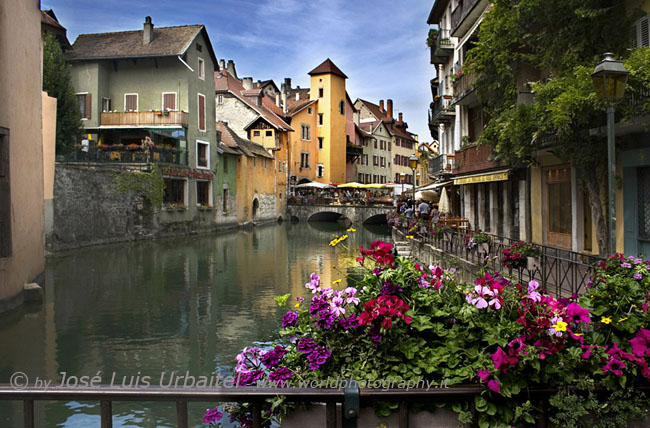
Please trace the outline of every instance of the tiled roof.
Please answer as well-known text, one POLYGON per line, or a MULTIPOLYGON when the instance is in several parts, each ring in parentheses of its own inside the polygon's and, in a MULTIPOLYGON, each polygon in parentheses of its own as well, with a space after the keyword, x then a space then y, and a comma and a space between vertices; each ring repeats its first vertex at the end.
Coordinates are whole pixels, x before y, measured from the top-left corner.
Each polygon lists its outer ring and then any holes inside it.
POLYGON ((287 103, 287 115, 292 116, 301 111, 305 108, 317 102, 317 100, 302 99, 304 100, 292 100, 294 101, 288 100, 287 103))
POLYGON ((386 118, 386 112, 381 110, 379 106, 375 104, 368 101, 361 99, 357 99, 360 101, 366 106, 375 117, 376 119, 381 120, 386 118))
POLYGON ((219 67, 204 25, 188 25, 183 26, 153 28, 153 40, 148 44, 143 44, 143 30, 106 33, 86 34, 80 34, 73 45, 73 50, 65 54, 68 61, 131 58, 158 57, 183 55, 197 36, 203 31, 208 51, 212 58, 215 68, 219 67))
POLYGON ((340 76, 347 79, 347 76, 328 58, 322 63, 310 72, 307 74, 311 75, 328 74, 332 74, 340 76))
POLYGON ((239 137, 225 122, 219 121, 216 124, 216 129, 221 132, 222 140, 228 148, 236 150, 240 153, 250 157, 259 156, 273 159, 272 155, 268 153, 266 149, 262 146, 249 140, 239 137))
POLYGON ((233 76, 225 70, 215 72, 215 88, 217 92, 230 92, 249 107, 255 111, 265 120, 278 129, 285 131, 294 131, 281 117, 283 112, 277 106, 266 97, 262 97, 262 105, 259 106, 246 95, 254 95, 261 94, 261 89, 245 90, 241 81, 233 76))

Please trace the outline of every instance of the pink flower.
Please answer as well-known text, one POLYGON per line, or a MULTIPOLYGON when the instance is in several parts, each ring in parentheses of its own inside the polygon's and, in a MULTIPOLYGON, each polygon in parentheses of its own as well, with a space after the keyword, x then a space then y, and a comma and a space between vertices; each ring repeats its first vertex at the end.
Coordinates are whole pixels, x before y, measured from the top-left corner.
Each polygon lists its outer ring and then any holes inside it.
POLYGON ((498 380, 494 379, 487 381, 487 385, 489 389, 497 393, 500 393, 500 386, 498 380))
POLYGON ((630 344, 632 349, 632 353, 637 356, 642 357, 646 355, 650 356, 650 330, 645 329, 641 329, 634 338, 630 340, 630 344))
POLYGON ((540 302, 542 297, 540 293, 536 291, 539 286, 538 282, 534 280, 531 280, 528 284, 528 290, 527 297, 533 301, 536 302, 540 302))
POLYGON ((589 314, 589 310, 581 307, 577 303, 573 302, 568 305, 566 310, 566 314, 570 321, 578 322, 582 322, 589 323, 590 321, 589 314))
POLYGON ((487 382, 490 375, 490 371, 486 370, 478 370, 478 376, 483 382, 487 382))

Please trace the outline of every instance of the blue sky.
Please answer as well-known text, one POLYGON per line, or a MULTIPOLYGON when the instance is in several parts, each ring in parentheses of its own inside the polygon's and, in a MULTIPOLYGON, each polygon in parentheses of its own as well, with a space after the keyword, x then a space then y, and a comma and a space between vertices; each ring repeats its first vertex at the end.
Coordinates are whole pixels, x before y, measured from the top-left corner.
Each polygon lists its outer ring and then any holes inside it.
POLYGON ((69 41, 74 42, 78 34, 141 29, 146 15, 151 15, 155 27, 205 23, 217 58, 235 61, 239 77, 251 76, 256 80, 273 79, 279 87, 285 77, 290 77, 294 86, 308 87, 309 81, 307 73, 329 57, 348 76, 347 89, 352 99, 361 98, 377 103, 382 99, 393 99, 395 112, 402 112, 411 132, 418 134, 421 141, 432 141, 427 124, 427 109, 431 99, 429 80, 434 77, 434 68, 429 62, 429 53, 425 44, 428 28, 426 20, 433 1, 428 0, 193 0, 41 0, 42 9, 53 9, 62 25, 67 28, 69 41))

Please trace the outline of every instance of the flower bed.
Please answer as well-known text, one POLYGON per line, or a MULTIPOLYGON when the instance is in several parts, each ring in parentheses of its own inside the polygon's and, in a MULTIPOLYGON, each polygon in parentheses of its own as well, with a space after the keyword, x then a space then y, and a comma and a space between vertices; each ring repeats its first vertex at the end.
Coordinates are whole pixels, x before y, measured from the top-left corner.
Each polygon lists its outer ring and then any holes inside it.
MULTIPOLYGON (((444 405, 456 412, 462 423, 474 421, 480 427, 531 427, 542 417, 549 417, 553 425, 565 427, 626 427, 628 419, 645 417, 649 400, 637 387, 648 385, 650 348, 650 319, 647 311, 650 298, 650 262, 616 255, 598 268, 586 295, 558 299, 543 292, 535 280, 521 285, 496 272, 485 272, 471 284, 456 281, 453 271, 434 266, 424 267, 407 258, 394 257, 392 244, 376 241, 356 259, 366 270, 365 276, 353 286, 338 290, 323 284, 314 272, 305 287, 312 292, 312 300, 287 295, 276 298, 277 303, 288 309, 282 319, 279 341, 268 349, 246 348, 237 358, 235 378, 238 385, 300 386, 329 378, 354 378, 359 382, 387 381, 397 385, 401 382, 422 380, 451 386, 479 382, 486 389, 471 402, 451 402, 444 405), (527 389, 533 387, 547 388, 556 392, 532 401, 527 389)), ((217 423, 217 416, 227 410, 231 418, 247 427, 251 422, 248 405, 225 405, 206 414, 206 423, 217 423)), ((268 404, 264 415, 266 427, 275 419, 280 419, 292 409, 281 397, 268 404)), ((375 406, 377 416, 388 416, 398 408, 398 403, 380 403, 375 406)), ((430 409, 435 409, 436 403, 427 403, 430 409)))

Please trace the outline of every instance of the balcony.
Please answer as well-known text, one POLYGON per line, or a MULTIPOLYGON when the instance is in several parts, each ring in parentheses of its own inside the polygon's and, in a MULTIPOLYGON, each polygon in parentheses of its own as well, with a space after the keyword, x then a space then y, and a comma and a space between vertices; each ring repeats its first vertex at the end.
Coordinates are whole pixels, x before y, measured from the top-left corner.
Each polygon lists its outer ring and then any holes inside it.
POLYGON ((152 112, 102 112, 100 118, 100 126, 113 127, 128 126, 135 127, 158 126, 188 126, 188 112, 176 111, 152 112))
POLYGON ((472 145, 455 152, 455 168, 453 171, 454 174, 462 174, 476 171, 489 170, 503 166, 502 162, 490 160, 493 155, 493 147, 488 145, 472 145))
POLYGON ((447 62, 452 55, 453 55, 454 47, 453 43, 450 38, 450 29, 440 29, 437 37, 434 44, 431 48, 431 64, 441 64, 447 62))
POLYGON ((88 152, 83 152, 80 147, 73 151, 65 154, 57 155, 56 162, 81 162, 105 164, 148 164, 153 163, 160 164, 187 165, 187 151, 183 149, 179 149, 172 147, 161 147, 157 146, 151 149, 149 153, 139 147, 131 147, 118 145, 112 146, 103 146, 99 148, 95 145, 91 145, 88 152))
POLYGON ((432 109, 429 110, 429 124, 435 126, 436 126, 442 123, 448 123, 454 120, 455 114, 455 109, 451 103, 451 99, 446 98, 444 96, 436 99, 432 104, 432 109))
POLYGON ((429 174, 434 175, 451 174, 454 167, 455 161, 455 154, 442 154, 434 158, 430 161, 429 166, 429 174))
POLYGON ((488 0, 460 0, 458 6, 453 10, 451 18, 451 36, 460 38, 464 36, 474 23, 478 20, 482 13, 488 5, 488 0))
POLYGON ((476 81, 476 74, 464 72, 457 77, 454 83, 454 95, 453 104, 462 105, 469 105, 477 102, 477 98, 474 92, 474 85, 476 81))

